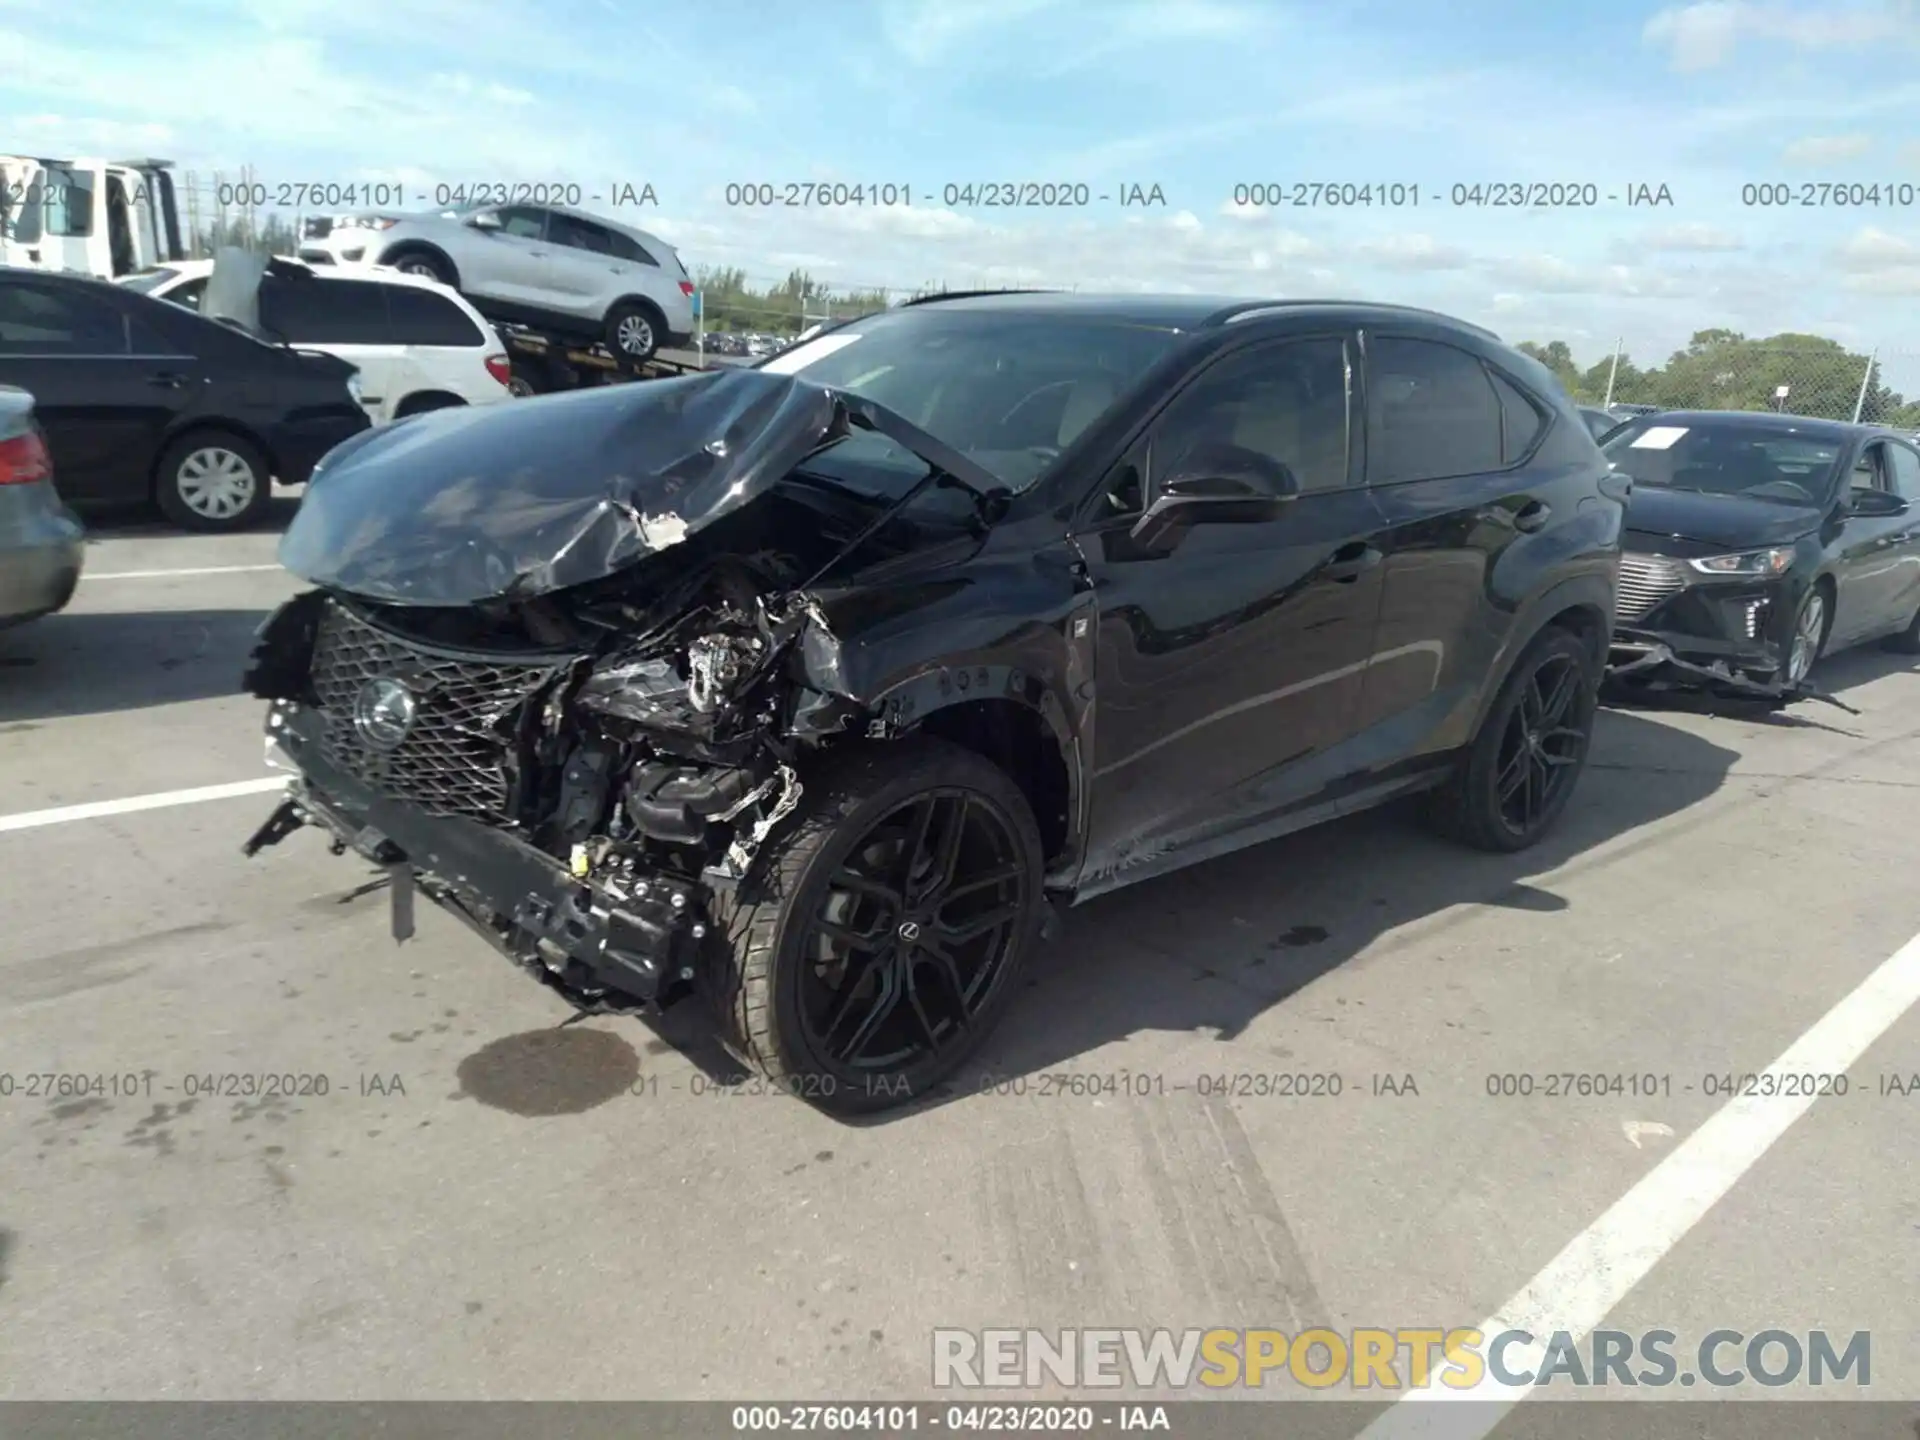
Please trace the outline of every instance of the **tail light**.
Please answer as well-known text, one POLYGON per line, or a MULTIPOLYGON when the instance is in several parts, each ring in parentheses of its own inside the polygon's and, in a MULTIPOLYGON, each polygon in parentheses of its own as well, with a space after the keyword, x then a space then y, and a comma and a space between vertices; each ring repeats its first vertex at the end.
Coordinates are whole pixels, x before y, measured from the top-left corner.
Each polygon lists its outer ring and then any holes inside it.
POLYGON ((695 286, 691 281, 683 279, 679 283, 679 287, 684 296, 691 298, 695 292, 695 286))
POLYGON ((33 431, 22 435, 0 441, 0 485, 32 483, 50 479, 52 474, 51 458, 40 436, 33 431))
POLYGON ((510 383, 512 376, 511 363, 507 355, 500 353, 487 355, 484 362, 489 375, 500 384, 505 385, 510 383))

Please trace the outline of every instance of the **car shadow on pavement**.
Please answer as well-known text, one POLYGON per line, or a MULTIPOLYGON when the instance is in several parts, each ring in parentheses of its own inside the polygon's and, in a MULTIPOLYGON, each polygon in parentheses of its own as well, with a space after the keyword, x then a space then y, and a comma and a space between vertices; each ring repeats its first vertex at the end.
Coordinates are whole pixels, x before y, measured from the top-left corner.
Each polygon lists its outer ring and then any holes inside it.
POLYGON ((0 634, 0 725, 21 725, 51 719, 139 709, 239 693, 242 673, 255 631, 270 612, 261 608, 143 612, 64 612, 0 634))
MULTIPOLYGON (((1066 913, 1056 943, 1042 948, 1001 1026, 956 1078, 916 1104, 849 1123, 885 1125, 1016 1079, 1053 1071, 1143 1031, 1182 1031, 1233 1041, 1257 1019, 1395 931, 1453 909, 1462 922, 1481 906, 1554 913, 1570 908, 1565 897, 1531 881, 1619 839, 1676 815, 1718 791, 1739 754, 1713 740, 1644 716, 1603 711, 1588 768, 1559 827, 1534 849, 1517 855, 1489 855, 1438 839, 1418 823, 1414 804, 1399 804, 1263 844, 1119 891, 1066 913)), ((648 1020, 655 1033, 723 1084, 743 1074, 685 1009, 648 1020)), ((1375 950, 1381 964, 1407 963, 1375 950)), ((1639 843, 1663 843, 1658 833, 1639 843)))

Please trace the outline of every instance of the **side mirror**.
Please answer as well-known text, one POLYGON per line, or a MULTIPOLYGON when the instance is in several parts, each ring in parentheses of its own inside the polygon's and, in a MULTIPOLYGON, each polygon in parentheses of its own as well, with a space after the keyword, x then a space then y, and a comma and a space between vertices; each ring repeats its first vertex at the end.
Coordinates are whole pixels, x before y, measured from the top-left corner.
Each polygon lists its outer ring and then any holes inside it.
POLYGON ((497 214, 493 212, 482 211, 471 217, 467 222, 470 227, 481 231, 494 232, 502 229, 502 222, 497 214))
POLYGON ((1140 546, 1156 546, 1178 530, 1194 524, 1229 523, 1264 523, 1275 518, 1302 492, 1298 479, 1287 466, 1261 453, 1227 443, 1202 442, 1185 454, 1159 488, 1159 494, 1134 526, 1129 537, 1140 546))
POLYGON ((1871 518, 1897 518, 1907 514, 1911 508, 1910 501, 1886 491, 1876 489, 1856 488, 1851 491, 1849 513, 1855 516, 1871 518))

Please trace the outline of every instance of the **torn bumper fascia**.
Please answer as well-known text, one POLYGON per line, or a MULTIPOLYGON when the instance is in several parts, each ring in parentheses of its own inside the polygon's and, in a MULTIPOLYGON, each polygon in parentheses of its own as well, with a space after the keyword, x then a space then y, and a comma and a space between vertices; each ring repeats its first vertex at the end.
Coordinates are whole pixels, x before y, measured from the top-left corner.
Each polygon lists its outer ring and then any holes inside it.
POLYGON ((1711 691, 1768 700, 1782 706, 1802 700, 1816 700, 1856 714, 1860 713, 1807 678, 1795 684, 1780 680, 1760 681, 1734 670, 1724 658, 1701 662, 1683 657, 1664 641, 1627 641, 1616 639, 1612 646, 1606 676, 1609 681, 1632 680, 1657 683, 1667 688, 1711 691))
POLYGON ((281 700, 271 707, 267 733, 295 772, 286 798, 242 849, 250 856, 306 826, 327 831, 337 851, 351 850, 388 873, 395 939, 404 941, 412 932, 411 902, 416 889, 578 1004, 601 1002, 610 993, 652 1005, 695 975, 697 957, 711 925, 703 886, 674 875, 622 872, 617 884, 590 877, 584 855, 564 864, 504 829, 429 812, 380 793, 329 762, 318 742, 319 715, 303 706, 281 700))

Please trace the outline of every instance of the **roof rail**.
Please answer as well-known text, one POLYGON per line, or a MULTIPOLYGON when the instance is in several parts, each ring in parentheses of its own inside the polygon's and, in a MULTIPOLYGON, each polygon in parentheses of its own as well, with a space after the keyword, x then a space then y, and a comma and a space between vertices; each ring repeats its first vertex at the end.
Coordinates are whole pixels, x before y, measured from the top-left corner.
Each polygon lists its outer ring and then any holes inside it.
POLYGON ((1058 290, 1035 287, 1008 287, 1010 288, 955 291, 943 291, 909 298, 893 309, 941 301, 1014 294, 1046 294, 1063 293, 1058 290))
POLYGON ((1338 305, 1439 320, 1468 330, 1484 338, 1504 344, 1496 332, 1453 315, 1428 308, 1360 300, 1297 299, 1268 302, 1253 302, 1248 308, 1228 312, 1220 322, 1228 324, 1290 311, 1313 305, 1338 305))

